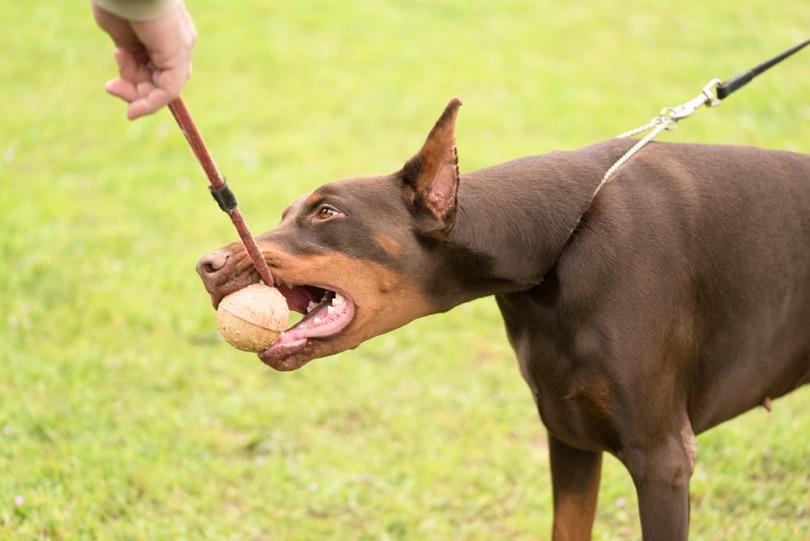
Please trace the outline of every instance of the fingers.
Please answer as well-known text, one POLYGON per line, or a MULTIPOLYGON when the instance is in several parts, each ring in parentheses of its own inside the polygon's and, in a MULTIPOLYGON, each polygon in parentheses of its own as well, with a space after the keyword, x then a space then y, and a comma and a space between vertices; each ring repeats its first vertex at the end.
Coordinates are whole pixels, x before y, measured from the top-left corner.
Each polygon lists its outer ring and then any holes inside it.
POLYGON ((193 22, 182 1, 178 7, 165 17, 154 21, 133 23, 133 29, 144 44, 149 54, 148 67, 151 73, 150 84, 142 84, 138 81, 139 99, 132 102, 128 111, 128 117, 134 118, 153 113, 180 95, 182 89, 191 75, 191 54, 195 44, 197 35, 193 22))
POLYGON ((127 110, 127 117, 131 120, 154 113, 178 97, 180 92, 172 93, 148 80, 135 84, 125 78, 117 78, 107 82, 105 88, 107 92, 122 99, 130 104, 127 110))
POLYGON ((136 84, 149 80, 150 74, 146 66, 140 65, 131 52, 123 48, 119 47, 114 52, 114 57, 118 66, 119 78, 108 81, 105 87, 107 92, 128 102, 131 102, 139 98, 136 84))
POLYGON ((93 8, 99 25, 111 35, 117 46, 114 55, 120 76, 106 83, 107 92, 128 102, 127 117, 133 119, 153 113, 177 98, 191 74, 191 55, 197 36, 193 22, 182 1, 172 12, 157 20, 140 22, 124 20, 93 8))
POLYGON ((151 65, 140 62, 132 52, 122 48, 117 48, 114 53, 119 72, 119 78, 108 81, 105 87, 107 92, 122 99, 130 104, 127 110, 127 117, 131 120, 154 113, 174 99, 178 97, 187 78, 185 70, 169 69, 158 69, 151 65))
POLYGON ((174 94, 168 92, 163 88, 152 86, 145 96, 136 100, 131 102, 127 112, 127 117, 131 120, 154 113, 173 100, 180 94, 178 93, 174 94))

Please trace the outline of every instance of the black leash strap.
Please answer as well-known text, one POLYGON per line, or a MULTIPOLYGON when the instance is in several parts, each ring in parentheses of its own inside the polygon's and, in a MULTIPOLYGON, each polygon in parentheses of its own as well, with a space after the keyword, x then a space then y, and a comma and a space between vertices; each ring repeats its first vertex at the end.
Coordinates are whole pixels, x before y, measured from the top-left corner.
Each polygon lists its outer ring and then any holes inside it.
POLYGON ((806 46, 810 44, 810 38, 747 71, 739 74, 719 84, 716 89, 716 93, 717 99, 722 100, 735 91, 750 82, 753 78, 797 52, 806 46))

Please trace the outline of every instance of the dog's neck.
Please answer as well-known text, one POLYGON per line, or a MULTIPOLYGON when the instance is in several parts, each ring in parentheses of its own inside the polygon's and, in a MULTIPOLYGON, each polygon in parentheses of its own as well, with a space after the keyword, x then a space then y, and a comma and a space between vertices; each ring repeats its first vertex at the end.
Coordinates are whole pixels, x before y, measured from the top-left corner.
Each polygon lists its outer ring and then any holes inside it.
POLYGON ((454 227, 449 236, 450 243, 468 250, 479 258, 469 258, 464 264, 468 266, 470 261, 478 261, 476 269, 465 269, 465 276, 475 273, 480 281, 479 293, 491 294, 531 289, 540 283, 559 258, 565 247, 579 218, 589 207, 594 188, 598 184, 612 157, 591 161, 573 157, 571 153, 555 152, 547 155, 523 158, 462 175, 458 195, 458 213, 454 227))

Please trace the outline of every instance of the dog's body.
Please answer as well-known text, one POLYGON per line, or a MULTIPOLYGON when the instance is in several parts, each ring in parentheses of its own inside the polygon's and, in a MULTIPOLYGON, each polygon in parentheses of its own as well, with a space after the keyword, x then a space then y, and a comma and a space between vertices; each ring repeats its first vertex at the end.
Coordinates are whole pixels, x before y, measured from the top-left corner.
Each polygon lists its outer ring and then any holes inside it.
MULTIPOLYGON (((592 201, 592 193, 606 171, 634 142, 614 139, 578 150, 520 159, 458 176, 453 132, 459 101, 452 101, 417 155, 395 174, 348 179, 326 185, 292 203, 279 226, 257 239, 290 307, 301 311, 309 301, 327 300, 334 308, 318 308, 259 357, 277 369, 294 369, 312 359, 344 350, 424 315, 443 311, 478 297, 496 294, 509 338, 548 432, 553 486, 555 539, 589 539, 596 507, 602 451, 613 453, 626 465, 637 488, 644 539, 686 539, 688 528, 688 485, 696 453, 695 435, 810 381, 810 155, 742 147, 651 143, 622 167, 592 201)), ((235 243, 202 258, 197 266, 215 306, 223 296, 258 280, 241 246, 235 243)))

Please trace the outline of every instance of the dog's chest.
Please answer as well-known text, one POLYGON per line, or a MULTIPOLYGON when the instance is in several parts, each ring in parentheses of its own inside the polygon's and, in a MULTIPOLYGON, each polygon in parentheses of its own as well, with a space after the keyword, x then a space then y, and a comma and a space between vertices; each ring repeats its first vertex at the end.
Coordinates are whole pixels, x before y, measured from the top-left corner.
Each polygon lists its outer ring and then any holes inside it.
POLYGON ((614 420, 620 407, 609 370, 599 367, 600 348, 598 336, 584 328, 577 331, 561 330, 543 309, 521 295, 498 296, 498 303, 504 317, 508 337, 517 357, 521 372, 532 392, 543 423, 550 432, 563 441, 580 448, 617 451, 619 444, 614 420))

